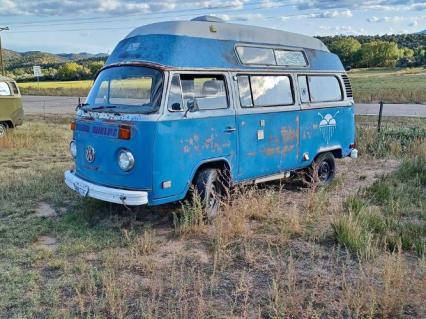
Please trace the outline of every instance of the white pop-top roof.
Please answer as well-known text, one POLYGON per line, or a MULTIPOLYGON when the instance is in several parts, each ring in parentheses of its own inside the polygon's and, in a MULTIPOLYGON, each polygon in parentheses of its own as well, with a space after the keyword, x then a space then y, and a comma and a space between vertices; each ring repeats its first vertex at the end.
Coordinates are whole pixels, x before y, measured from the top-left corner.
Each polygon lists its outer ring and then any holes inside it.
POLYGON ((329 52, 328 48, 319 40, 315 38, 299 34, 279 30, 254 26, 226 23, 222 22, 218 19, 213 17, 202 17, 189 21, 178 21, 160 22, 139 27, 132 31, 126 38, 142 35, 174 35, 233 41, 286 46, 304 48, 324 51, 329 52))

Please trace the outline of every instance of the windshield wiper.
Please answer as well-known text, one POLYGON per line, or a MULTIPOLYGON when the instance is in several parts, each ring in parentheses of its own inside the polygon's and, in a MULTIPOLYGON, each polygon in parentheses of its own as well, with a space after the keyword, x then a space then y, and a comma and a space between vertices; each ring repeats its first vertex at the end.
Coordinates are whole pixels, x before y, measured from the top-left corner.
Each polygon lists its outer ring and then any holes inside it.
POLYGON ((108 106, 100 106, 87 109, 90 110, 96 110, 109 109, 113 109, 117 107, 114 105, 110 105, 108 106))

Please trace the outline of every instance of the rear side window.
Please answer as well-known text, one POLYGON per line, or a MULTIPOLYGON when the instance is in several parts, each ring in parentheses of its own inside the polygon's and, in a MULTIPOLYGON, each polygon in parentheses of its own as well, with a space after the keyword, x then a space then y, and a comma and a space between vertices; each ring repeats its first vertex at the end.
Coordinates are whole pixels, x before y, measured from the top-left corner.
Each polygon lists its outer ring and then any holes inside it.
POLYGON ((0 96, 8 96, 12 95, 9 86, 6 82, 0 82, 0 96))
POLYGON ((290 105, 294 104, 294 100, 291 82, 289 76, 279 75, 243 75, 238 77, 238 83, 241 106, 244 107, 258 107, 279 106, 290 105))
POLYGON ((228 108, 228 102, 225 79, 223 75, 203 75, 181 74, 180 76, 184 107, 191 101, 195 101, 199 110, 203 110, 224 109, 228 108))
POLYGON ((313 103, 320 102, 330 102, 339 101, 343 100, 343 96, 341 86, 339 81, 337 77, 333 76, 299 76, 298 80, 299 84, 300 94, 302 103, 313 102, 313 103))

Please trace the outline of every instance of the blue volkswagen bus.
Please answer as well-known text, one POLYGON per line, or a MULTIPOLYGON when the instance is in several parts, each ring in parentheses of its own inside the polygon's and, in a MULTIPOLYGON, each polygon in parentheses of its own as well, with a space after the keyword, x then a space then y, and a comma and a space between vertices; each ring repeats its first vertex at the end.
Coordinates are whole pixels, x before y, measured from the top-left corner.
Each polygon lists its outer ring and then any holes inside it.
POLYGON ((65 183, 81 195, 124 205, 156 205, 182 200, 193 186, 199 192, 208 216, 215 215, 224 186, 264 182, 283 178, 294 172, 309 169, 319 184, 328 184, 335 175, 335 158, 356 157, 353 100, 351 85, 340 60, 320 40, 307 36, 266 28, 225 23, 215 17, 201 17, 190 21, 161 22, 137 28, 118 44, 97 76, 85 103, 78 107, 75 121, 71 125, 74 132, 69 148, 75 160, 75 167, 65 173, 65 183))

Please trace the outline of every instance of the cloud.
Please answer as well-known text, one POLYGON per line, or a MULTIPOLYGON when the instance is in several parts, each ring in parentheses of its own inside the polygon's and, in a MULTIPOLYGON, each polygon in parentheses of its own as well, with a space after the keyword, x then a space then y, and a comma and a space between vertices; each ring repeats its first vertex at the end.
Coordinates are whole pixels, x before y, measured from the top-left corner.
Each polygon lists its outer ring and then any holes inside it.
POLYGON ((399 16, 386 16, 384 17, 379 18, 377 17, 372 17, 367 19, 368 22, 375 23, 384 23, 382 22, 389 23, 398 23, 403 21, 407 19, 407 17, 399 16))
POLYGON ((351 10, 347 9, 347 10, 340 11, 336 10, 321 12, 323 13, 314 14, 310 14, 309 17, 312 18, 328 18, 347 17, 352 17, 353 15, 351 10))
POLYGON ((341 25, 343 26, 319 26, 319 30, 320 30, 325 34, 334 35, 338 34, 349 35, 359 35, 364 34, 366 33, 364 28, 355 28, 351 26, 345 25, 341 25))
POLYGON ((415 20, 408 25, 411 27, 417 27, 419 24, 417 20, 415 20))
POLYGON ((241 22, 257 20, 257 21, 260 20, 264 19, 264 16, 261 14, 241 14, 237 15, 221 14, 212 14, 212 15, 217 17, 220 18, 226 22, 232 21, 237 22, 241 22))
POLYGON ((117 15, 121 15, 143 13, 152 13, 164 11, 179 10, 210 9, 216 8, 231 9, 250 9, 254 6, 271 9, 277 7, 292 6, 300 10, 314 10, 319 11, 324 10, 325 12, 319 14, 315 14, 312 18, 323 18, 346 17, 352 16, 352 10, 359 10, 359 9, 388 11, 397 10, 405 10, 419 11, 426 10, 426 5, 425 0, 361 0, 357 1, 351 0, 291 0, 287 1, 277 0, 198 0, 94 0, 87 1, 81 0, 0 0, 0 16, 17 15, 88 15, 92 14, 117 15))
POLYGON ((92 0, 88 1, 74 0, 30 0, 24 1, 0 0, 0 16, 15 15, 61 15, 84 14, 99 14, 118 15, 134 13, 147 13, 172 10, 177 9, 183 10, 221 8, 243 8, 248 0, 230 0, 226 1, 212 0, 186 0, 182 1, 176 0, 165 0, 161 1, 153 0, 92 0))
POLYGON ((392 24, 400 23, 406 21, 411 21, 410 26, 418 25, 418 20, 424 19, 426 16, 388 16, 380 17, 372 16, 374 17, 366 18, 367 22, 374 23, 394 23, 392 24))
POLYGON ((358 1, 348 0, 342 0, 338 1, 334 0, 297 0, 296 4, 299 10, 316 9, 359 9, 382 10, 391 11, 403 9, 406 10, 426 10, 426 3, 422 0, 362 0, 358 1))

